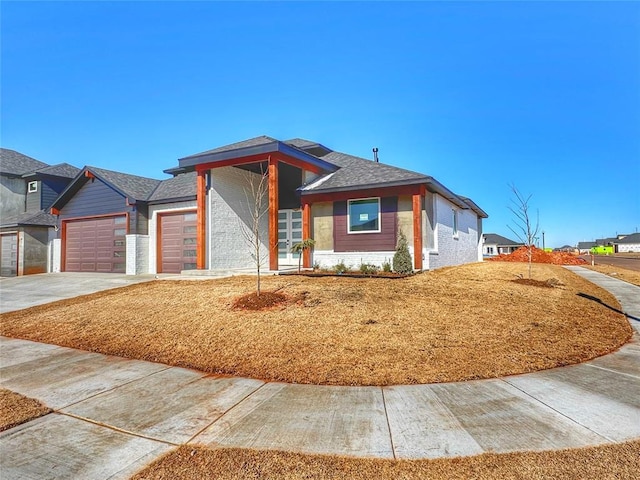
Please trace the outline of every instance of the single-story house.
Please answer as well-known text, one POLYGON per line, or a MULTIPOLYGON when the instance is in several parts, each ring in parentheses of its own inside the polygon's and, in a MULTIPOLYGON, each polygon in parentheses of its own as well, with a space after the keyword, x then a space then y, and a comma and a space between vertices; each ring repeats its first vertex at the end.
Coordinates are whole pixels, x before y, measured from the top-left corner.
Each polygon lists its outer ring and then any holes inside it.
POLYGON ((581 254, 589 254, 592 248, 597 246, 596 242, 594 241, 585 241, 581 242, 578 242, 577 248, 580 255, 581 254))
POLYGON ((381 264, 392 259, 400 230, 407 236, 416 271, 478 261, 482 258, 482 220, 488 215, 470 199, 454 193, 430 176, 334 151, 318 143, 300 139, 285 141, 263 136, 181 158, 176 167, 164 171, 174 178, 158 180, 88 166, 83 168, 52 205, 60 234, 54 245, 58 260, 56 268, 63 271, 107 271, 133 273, 177 273, 182 271, 256 268, 248 238, 256 202, 250 191, 263 181, 262 204, 258 225, 258 238, 266 268, 274 272, 297 264, 298 258, 290 252, 294 244, 308 238, 316 240, 314 248, 304 254, 304 267, 316 265, 330 267, 340 262, 356 267, 363 263, 381 264))
POLYGON ((619 235, 617 240, 614 243, 616 253, 640 253, 640 233, 634 233, 627 235, 619 235))
POLYGON ((51 243, 55 236, 56 217, 49 213, 49 206, 77 173, 79 169, 65 163, 51 166, 45 163, 13 150, 2 148, 0 152, 0 276, 11 276, 43 273, 52 270, 52 258, 51 243))
POLYGON ((484 257, 491 257, 503 254, 509 254, 525 245, 521 242, 519 243, 500 235, 493 233, 483 234, 483 250, 482 252, 484 257))
POLYGON ((267 182, 264 202, 266 209, 259 228, 263 251, 267 252, 269 270, 275 271, 298 263, 291 251, 292 244, 311 237, 316 241, 313 250, 304 252, 304 266, 330 267, 340 262, 356 267, 363 263, 381 264, 392 259, 400 230, 408 237, 415 270, 429 269, 481 260, 482 219, 488 215, 470 199, 456 194, 430 176, 335 151, 319 143, 301 139, 281 141, 265 135, 178 159, 178 167, 164 171, 173 175, 195 172, 197 176, 196 203, 197 207, 196 268, 204 270, 256 267, 245 237, 251 222, 251 210, 255 203, 247 194, 252 184, 257 185, 263 178, 267 182))

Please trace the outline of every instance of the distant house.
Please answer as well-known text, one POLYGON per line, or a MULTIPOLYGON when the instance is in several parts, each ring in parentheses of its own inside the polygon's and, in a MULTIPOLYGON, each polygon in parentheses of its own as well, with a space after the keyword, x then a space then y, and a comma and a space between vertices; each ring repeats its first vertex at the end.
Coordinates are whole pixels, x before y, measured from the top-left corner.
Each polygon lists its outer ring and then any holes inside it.
POLYGON ((593 247, 597 246, 596 242, 594 241, 584 241, 582 242, 578 242, 577 248, 580 255, 581 254, 586 254, 590 252, 593 247))
POLYGON ((619 235, 617 240, 615 240, 614 244, 615 248, 615 252, 620 253, 640 253, 640 233, 635 233, 627 235, 619 235))
POLYGON ((52 166, 13 150, 2 148, 0 152, 0 276, 13 276, 48 272, 51 268, 52 260, 49 244, 55 234, 56 218, 47 211, 54 200, 80 169, 65 163, 52 166))
POLYGON ((509 254, 521 247, 524 246, 524 243, 519 243, 497 234, 492 233, 483 234, 483 251, 482 249, 483 256, 488 257, 496 256, 502 254, 509 254))

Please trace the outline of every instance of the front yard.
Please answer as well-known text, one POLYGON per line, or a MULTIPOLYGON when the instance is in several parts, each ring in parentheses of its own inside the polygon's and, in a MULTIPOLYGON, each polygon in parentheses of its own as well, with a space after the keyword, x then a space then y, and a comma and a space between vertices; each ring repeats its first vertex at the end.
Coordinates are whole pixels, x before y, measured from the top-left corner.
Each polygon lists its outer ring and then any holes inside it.
POLYGON ((251 312, 232 308, 234 300, 254 289, 255 277, 240 277, 203 281, 160 281, 144 283, 1 315, 0 334, 126 357, 162 362, 218 374, 243 376, 273 381, 339 385, 388 385, 456 381, 523 373, 580 362, 614 351, 631 337, 632 330, 613 296, 559 266, 534 265, 533 274, 536 280, 556 279, 546 287, 515 283, 516 275, 526 273, 526 264, 481 263, 433 271, 402 279, 313 278, 286 276, 263 277, 263 288, 285 294, 287 303, 267 311, 251 312))

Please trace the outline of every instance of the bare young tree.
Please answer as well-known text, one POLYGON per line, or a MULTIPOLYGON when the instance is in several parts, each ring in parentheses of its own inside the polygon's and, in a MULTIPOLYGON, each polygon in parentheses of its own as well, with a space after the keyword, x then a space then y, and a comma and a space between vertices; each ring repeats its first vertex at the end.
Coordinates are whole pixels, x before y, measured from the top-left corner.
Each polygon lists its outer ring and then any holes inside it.
POLYGON ((250 250, 251 257, 257 270, 256 295, 260 297, 261 289, 261 268, 269 254, 264 255, 262 251, 262 244, 260 236, 260 228, 263 218, 268 212, 268 170, 264 170, 261 165, 260 174, 257 175, 247 171, 244 191, 249 222, 248 225, 240 221, 240 225, 243 236, 250 250))
POLYGON ((520 193, 513 183, 510 187, 514 196, 511 200, 512 205, 507 208, 514 214, 515 225, 513 229, 509 224, 508 228, 524 243, 527 248, 528 266, 528 277, 531 278, 532 259, 534 243, 539 231, 539 213, 536 211, 535 225, 531 217, 529 204, 532 194, 525 196, 520 193))

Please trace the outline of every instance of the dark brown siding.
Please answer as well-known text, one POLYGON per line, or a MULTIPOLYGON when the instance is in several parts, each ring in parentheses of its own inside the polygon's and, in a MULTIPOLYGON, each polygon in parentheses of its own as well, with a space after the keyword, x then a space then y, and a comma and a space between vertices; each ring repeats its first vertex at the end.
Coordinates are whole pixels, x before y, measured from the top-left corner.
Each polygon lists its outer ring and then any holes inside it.
POLYGON ((334 202, 334 210, 333 214, 334 228, 334 252, 345 252, 360 251, 365 252, 394 250, 396 246, 397 222, 397 197, 385 197, 381 199, 381 233, 363 233, 351 234, 347 233, 347 201, 342 201, 334 202))

